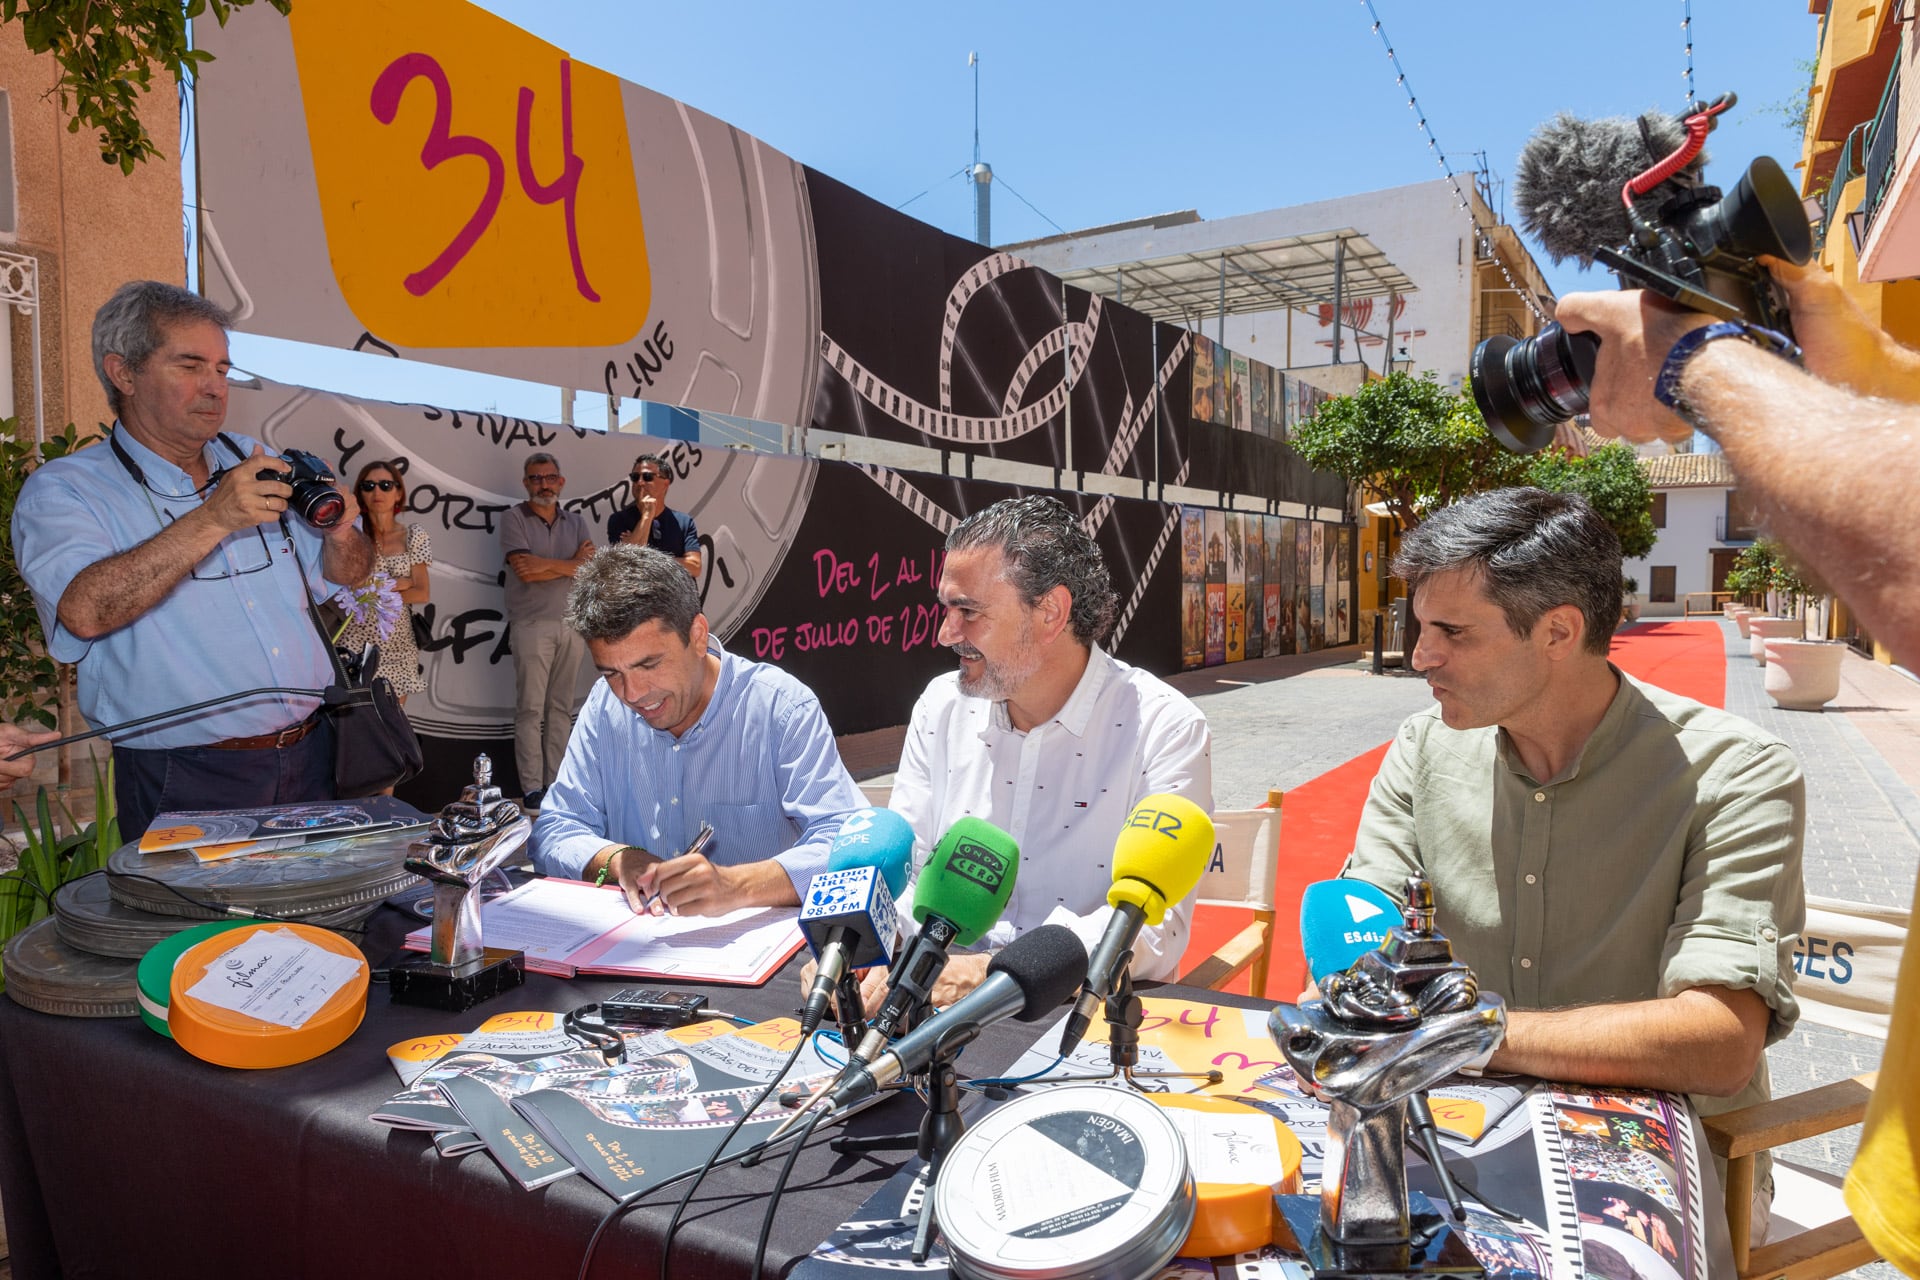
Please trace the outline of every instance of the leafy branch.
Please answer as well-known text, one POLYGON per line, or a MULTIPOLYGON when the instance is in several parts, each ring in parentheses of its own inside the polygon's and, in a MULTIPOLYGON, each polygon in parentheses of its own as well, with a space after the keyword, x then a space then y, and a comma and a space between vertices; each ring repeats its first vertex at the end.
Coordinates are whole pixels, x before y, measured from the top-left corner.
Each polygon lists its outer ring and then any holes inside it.
MULTIPOLYGON (((177 83, 186 83, 213 55, 189 46, 187 21, 209 12, 223 27, 232 11, 254 3, 250 0, 167 0, 0 0, 0 23, 19 22, 27 49, 34 54, 51 54, 62 69, 56 85, 62 108, 71 113, 67 128, 76 134, 84 126, 98 130, 102 160, 130 174, 137 163, 161 155, 138 114, 139 99, 152 90, 155 70, 169 72, 177 83)), ((289 14, 292 0, 265 0, 283 15, 289 14)))

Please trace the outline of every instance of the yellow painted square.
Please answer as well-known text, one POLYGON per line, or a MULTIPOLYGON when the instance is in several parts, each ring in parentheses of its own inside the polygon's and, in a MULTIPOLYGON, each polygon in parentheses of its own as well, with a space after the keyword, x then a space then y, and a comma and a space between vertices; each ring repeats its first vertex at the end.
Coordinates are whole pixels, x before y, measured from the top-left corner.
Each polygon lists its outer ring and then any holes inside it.
POLYGON ((463 0, 330 0, 294 6, 290 23, 328 248, 336 280, 356 317, 377 338, 411 347, 597 346, 624 343, 640 330, 652 302, 648 257, 619 80, 463 0), (563 142, 569 119, 572 161, 563 142))

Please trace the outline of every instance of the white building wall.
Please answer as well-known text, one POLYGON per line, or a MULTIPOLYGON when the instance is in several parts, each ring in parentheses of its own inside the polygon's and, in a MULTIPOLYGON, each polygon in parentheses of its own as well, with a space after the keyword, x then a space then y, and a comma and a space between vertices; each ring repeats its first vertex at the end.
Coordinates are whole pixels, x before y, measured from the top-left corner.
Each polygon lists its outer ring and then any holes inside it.
MULTIPOLYGON (((1372 241, 1416 286, 1393 329, 1395 347, 1406 346, 1414 373, 1434 369, 1443 385, 1464 387, 1473 340, 1470 329, 1473 262, 1471 227, 1448 182, 1443 179, 1301 205, 1169 227, 1140 227, 1022 247, 1016 252, 1035 265, 1057 273, 1182 253, 1199 253, 1277 238, 1351 227, 1372 241)), ((1228 350, 1280 368, 1322 365, 1332 361, 1332 331, 1314 311, 1299 310, 1227 317, 1223 338, 1228 350)), ((1342 360, 1382 368, 1383 349, 1377 338, 1358 342, 1350 329, 1342 337, 1342 360)), ((1388 300, 1379 298, 1366 328, 1382 336, 1388 300)), ((1211 338, 1222 334, 1218 316, 1202 317, 1202 333, 1211 338)))
POLYGON ((1654 549, 1646 558, 1625 561, 1624 573, 1638 581, 1642 617, 1682 615, 1687 593, 1711 591, 1712 549, 1728 545, 1716 536, 1719 521, 1726 513, 1726 487, 1693 487, 1667 490, 1667 526, 1659 531, 1654 549), (1650 603, 1651 568, 1669 565, 1675 567, 1675 600, 1671 603, 1650 603))

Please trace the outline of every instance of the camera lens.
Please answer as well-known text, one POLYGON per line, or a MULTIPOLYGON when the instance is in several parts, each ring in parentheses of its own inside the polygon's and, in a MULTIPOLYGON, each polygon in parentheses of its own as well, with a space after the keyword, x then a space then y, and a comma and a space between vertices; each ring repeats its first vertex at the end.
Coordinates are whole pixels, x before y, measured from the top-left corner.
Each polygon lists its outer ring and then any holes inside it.
POLYGON ((1559 424, 1588 409, 1588 392, 1599 341, 1588 333, 1572 334, 1551 323, 1536 336, 1522 341, 1503 334, 1482 341, 1474 351, 1470 368, 1470 380, 1475 400, 1490 433, 1508 450, 1521 453, 1536 452, 1551 443, 1559 424))
POLYGON ((338 525, 346 514, 346 501, 331 485, 309 480, 300 480, 293 483, 294 492, 288 506, 310 526, 321 529, 330 529, 338 525))

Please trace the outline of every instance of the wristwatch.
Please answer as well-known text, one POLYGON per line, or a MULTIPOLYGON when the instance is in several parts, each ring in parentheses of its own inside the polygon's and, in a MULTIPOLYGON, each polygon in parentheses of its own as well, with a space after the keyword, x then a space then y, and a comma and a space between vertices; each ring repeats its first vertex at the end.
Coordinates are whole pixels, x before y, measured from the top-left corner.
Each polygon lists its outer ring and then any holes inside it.
POLYGON ((1705 425, 1682 394, 1681 381, 1688 364, 1706 344, 1721 338, 1740 338, 1787 360, 1798 364, 1802 349, 1782 333, 1743 321, 1720 321, 1690 331, 1679 338, 1666 355, 1654 386, 1654 397, 1695 429, 1707 430, 1705 425))

